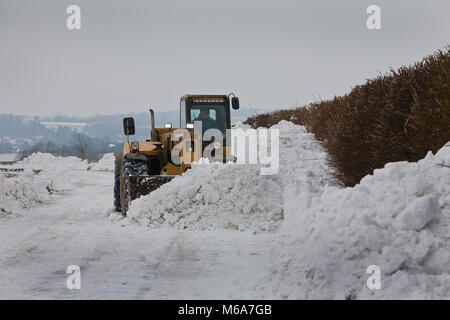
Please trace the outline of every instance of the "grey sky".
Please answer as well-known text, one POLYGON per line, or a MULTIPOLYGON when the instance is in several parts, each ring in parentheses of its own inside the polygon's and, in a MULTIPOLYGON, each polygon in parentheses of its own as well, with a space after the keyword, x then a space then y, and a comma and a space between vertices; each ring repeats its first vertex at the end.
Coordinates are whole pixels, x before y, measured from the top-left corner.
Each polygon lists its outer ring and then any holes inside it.
POLYGON ((46 1, 0 0, 0 112, 27 114, 50 114, 89 115, 97 113, 117 113, 146 110, 149 105, 160 111, 177 110, 180 96, 186 93, 226 93, 233 91, 240 97, 241 106, 264 109, 288 107, 294 104, 305 104, 320 98, 325 99, 348 92, 351 87, 392 67, 409 64, 450 44, 450 1, 446 0, 318 0, 220 0, 151 0, 147 1, 129 0, 60 0, 46 1), (366 9, 371 3, 381 6, 382 30, 369 31, 366 27, 366 9), (71 31, 66 28, 66 9, 71 3, 81 6, 81 31, 71 31))

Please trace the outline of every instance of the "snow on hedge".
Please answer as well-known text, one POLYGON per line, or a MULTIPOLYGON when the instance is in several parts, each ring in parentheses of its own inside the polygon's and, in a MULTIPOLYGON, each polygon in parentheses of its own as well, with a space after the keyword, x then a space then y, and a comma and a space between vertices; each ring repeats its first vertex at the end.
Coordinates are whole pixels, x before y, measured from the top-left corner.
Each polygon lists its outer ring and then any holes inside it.
POLYGON ((44 153, 34 153, 25 159, 10 166, 2 166, 8 169, 23 169, 23 172, 10 172, 13 174, 0 174, 0 213, 5 214, 19 211, 20 209, 33 207, 42 202, 51 199, 51 195, 59 191, 69 190, 73 188, 79 180, 79 175, 86 171, 88 166, 87 162, 75 157, 56 157, 50 154, 44 153))
MULTIPOLYGON (((450 240, 448 236, 450 217, 450 142, 434 155, 430 152, 424 159, 415 163, 401 162, 391 163, 364 178, 355 187, 343 189, 328 187, 307 206, 297 210, 287 220, 283 230, 277 235, 273 250, 276 257, 268 275, 261 282, 261 286, 255 289, 271 298, 308 299, 362 299, 383 298, 387 299, 450 298, 450 240), (381 290, 369 290, 366 284, 370 274, 365 272, 370 265, 379 266, 381 273, 381 290)), ((292 203, 299 203, 292 197, 292 203)))

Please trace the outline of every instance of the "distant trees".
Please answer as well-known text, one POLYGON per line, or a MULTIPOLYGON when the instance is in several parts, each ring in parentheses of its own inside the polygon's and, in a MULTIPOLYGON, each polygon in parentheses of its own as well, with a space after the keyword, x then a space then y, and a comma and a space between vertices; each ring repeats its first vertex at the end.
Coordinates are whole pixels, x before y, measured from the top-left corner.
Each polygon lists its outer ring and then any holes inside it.
POLYGON ((84 134, 80 133, 73 134, 70 144, 60 145, 50 140, 40 142, 28 148, 21 152, 19 158, 23 159, 36 152, 49 153, 58 156, 73 156, 81 158, 83 160, 99 160, 103 154, 111 152, 118 152, 122 147, 122 145, 114 145, 110 146, 111 142, 109 140, 98 138, 91 138, 84 134))
POLYGON ((50 141, 45 141, 47 142, 41 142, 21 152, 20 151, 19 159, 23 159, 36 152, 49 153, 56 155, 60 155, 60 152, 56 144, 50 141))
POLYGON ((95 160, 99 158, 101 154, 100 152, 93 152, 92 146, 94 145, 90 138, 82 134, 78 133, 73 135, 71 144, 67 145, 59 146, 55 143, 51 141, 47 141, 38 143, 31 147, 21 152, 20 153, 20 159, 23 159, 36 152, 48 153, 52 154, 56 156, 74 156, 79 157, 83 160, 95 160))
POLYGON ((83 160, 88 159, 89 150, 90 146, 91 143, 90 138, 85 135, 79 133, 74 135, 74 148, 76 151, 79 157, 83 160))
POLYGON ((0 140, 0 153, 12 153, 14 151, 12 145, 9 143, 8 143, 1 141, 1 137, 0 140))
POLYGON ((28 138, 32 136, 45 136, 47 130, 44 126, 40 124, 38 116, 33 118, 20 115, 6 114, 0 114, 0 137, 21 137, 28 138))

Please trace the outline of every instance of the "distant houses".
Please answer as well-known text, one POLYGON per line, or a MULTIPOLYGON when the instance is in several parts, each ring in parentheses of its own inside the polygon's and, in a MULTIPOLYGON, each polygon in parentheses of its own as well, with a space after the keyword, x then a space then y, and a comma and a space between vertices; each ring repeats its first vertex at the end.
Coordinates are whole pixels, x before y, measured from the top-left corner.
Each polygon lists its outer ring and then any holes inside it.
POLYGON ((3 153, 5 154, 0 154, 0 165, 7 165, 14 164, 18 159, 18 154, 16 153, 3 153))

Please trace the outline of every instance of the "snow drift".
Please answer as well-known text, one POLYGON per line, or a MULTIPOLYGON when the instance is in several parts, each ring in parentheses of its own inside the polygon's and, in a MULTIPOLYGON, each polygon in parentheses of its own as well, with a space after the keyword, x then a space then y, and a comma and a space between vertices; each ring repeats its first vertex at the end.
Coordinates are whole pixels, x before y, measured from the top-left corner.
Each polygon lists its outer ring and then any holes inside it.
POLYGON ((399 162, 386 164, 383 169, 375 170, 373 175, 366 176, 356 187, 343 189, 328 187, 308 205, 296 211, 284 225, 285 229, 276 236, 273 250, 277 258, 269 273, 257 290, 272 298, 307 299, 370 299, 374 298, 397 299, 431 299, 450 298, 450 240, 448 236, 450 213, 450 142, 434 155, 430 153, 417 163, 399 162), (369 290, 366 284, 369 276, 366 272, 369 265, 378 265, 381 271, 381 290, 369 290))
POLYGON ((281 201, 281 188, 272 177, 259 175, 259 166, 243 166, 235 164, 213 164, 209 165, 199 164, 194 166, 183 175, 164 185, 150 194, 133 202, 127 214, 132 219, 142 224, 155 227, 172 226, 181 229, 195 229, 212 230, 218 228, 240 230, 250 229, 260 231, 274 230, 283 216, 283 211, 281 201))
POLYGON ((69 190, 73 188, 75 184, 79 181, 78 176, 88 168, 88 163, 76 157, 68 157, 54 156, 50 154, 37 152, 33 154, 21 161, 16 163, 13 167, 23 168, 26 170, 37 170, 41 171, 38 176, 42 182, 47 182, 50 189, 56 191, 60 191, 69 190))
POLYGON ((56 157, 50 154, 42 153, 34 153, 25 159, 10 166, 5 166, 5 168, 14 169, 23 169, 23 172, 17 172, 17 175, 8 178, 4 175, 0 175, 0 213, 6 214, 16 212, 24 208, 31 208, 44 201, 51 199, 52 194, 61 191, 70 190, 77 184, 79 175, 86 171, 87 167, 87 162, 75 157, 56 157))
POLYGON ((6 178, 4 175, 0 174, 0 217, 3 215, 12 213, 16 211, 20 208, 29 208, 35 206, 35 205, 44 201, 50 199, 50 192, 46 189, 46 185, 39 182, 32 171, 27 171, 13 178, 6 178))

